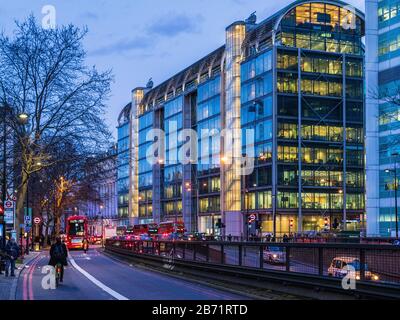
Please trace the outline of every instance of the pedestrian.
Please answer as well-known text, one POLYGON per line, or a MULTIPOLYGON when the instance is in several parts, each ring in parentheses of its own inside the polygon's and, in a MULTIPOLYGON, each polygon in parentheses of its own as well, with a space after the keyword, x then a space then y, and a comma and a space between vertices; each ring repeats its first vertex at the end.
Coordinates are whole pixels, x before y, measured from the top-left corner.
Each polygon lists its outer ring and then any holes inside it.
POLYGON ((228 236, 228 241, 231 242, 232 240, 232 236, 230 233, 228 236))
POLYGON ((6 255, 6 266, 5 275, 7 278, 10 272, 11 277, 15 277, 15 264, 20 252, 20 249, 16 242, 14 238, 11 238, 8 242, 5 248, 6 255))
POLYGON ((84 238, 82 242, 82 246, 85 254, 86 254, 89 248, 89 240, 88 242, 87 238, 84 238))
POLYGON ((287 234, 284 234, 283 238, 283 242, 286 243, 290 242, 289 241, 289 236, 288 238, 287 234))

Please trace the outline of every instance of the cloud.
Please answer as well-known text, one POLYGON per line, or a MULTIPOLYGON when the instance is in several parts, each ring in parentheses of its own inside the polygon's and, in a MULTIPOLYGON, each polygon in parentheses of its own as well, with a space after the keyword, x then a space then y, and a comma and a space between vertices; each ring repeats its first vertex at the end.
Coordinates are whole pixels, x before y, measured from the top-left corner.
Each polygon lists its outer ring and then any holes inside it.
POLYGON ((154 43, 150 37, 138 37, 131 39, 123 39, 96 49, 88 53, 92 56, 101 56, 115 54, 115 53, 120 54, 136 50, 141 50, 150 48, 154 43))
POLYGON ((151 35, 155 35, 163 37, 173 37, 184 33, 189 34, 196 33, 201 30, 201 25, 205 17, 199 14, 195 16, 189 16, 182 14, 167 14, 153 23, 147 27, 146 31, 151 35))

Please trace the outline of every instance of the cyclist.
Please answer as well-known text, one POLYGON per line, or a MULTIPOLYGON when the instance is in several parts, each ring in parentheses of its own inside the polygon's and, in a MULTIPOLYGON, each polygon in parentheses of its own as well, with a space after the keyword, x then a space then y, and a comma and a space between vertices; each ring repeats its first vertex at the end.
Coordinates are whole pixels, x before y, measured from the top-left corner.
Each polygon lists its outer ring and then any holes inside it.
POLYGON ((60 282, 61 283, 63 282, 64 270, 64 266, 68 266, 67 260, 68 252, 65 244, 61 241, 61 237, 57 237, 56 239, 56 243, 55 243, 51 246, 50 253, 50 260, 49 265, 56 267, 58 263, 59 264, 61 265, 60 282))

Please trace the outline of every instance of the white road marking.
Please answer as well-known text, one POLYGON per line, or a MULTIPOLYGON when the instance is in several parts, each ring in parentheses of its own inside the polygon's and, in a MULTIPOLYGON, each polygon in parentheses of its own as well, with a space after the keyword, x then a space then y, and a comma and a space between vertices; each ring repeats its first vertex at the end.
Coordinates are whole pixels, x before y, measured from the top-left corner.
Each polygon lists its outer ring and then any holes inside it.
POLYGON ((73 258, 69 258, 70 261, 73 267, 82 274, 93 283, 104 291, 111 295, 113 297, 118 300, 129 300, 129 299, 113 290, 102 283, 80 267, 77 264, 73 258))

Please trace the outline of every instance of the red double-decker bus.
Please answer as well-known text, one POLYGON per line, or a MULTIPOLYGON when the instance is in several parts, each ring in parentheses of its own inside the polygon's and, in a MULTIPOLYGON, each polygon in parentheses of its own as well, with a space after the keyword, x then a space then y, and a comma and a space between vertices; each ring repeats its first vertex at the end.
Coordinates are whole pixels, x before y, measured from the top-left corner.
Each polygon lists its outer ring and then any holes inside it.
POLYGON ((83 216, 72 216, 67 218, 66 225, 66 244, 69 249, 83 249, 83 239, 88 238, 88 219, 83 216))
POLYGON ((183 235, 186 232, 185 227, 183 222, 164 222, 159 224, 158 229, 158 236, 163 239, 167 238, 174 234, 177 236, 183 235))
POLYGON ((158 227, 157 224, 141 224, 143 225, 138 225, 132 226, 127 228, 125 235, 132 238, 133 239, 139 239, 141 235, 147 235, 151 237, 151 236, 156 235, 158 231, 158 227))

